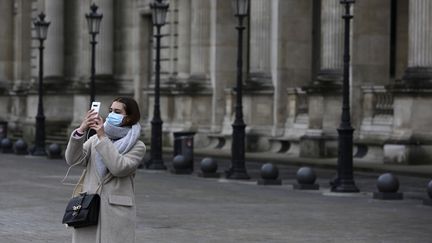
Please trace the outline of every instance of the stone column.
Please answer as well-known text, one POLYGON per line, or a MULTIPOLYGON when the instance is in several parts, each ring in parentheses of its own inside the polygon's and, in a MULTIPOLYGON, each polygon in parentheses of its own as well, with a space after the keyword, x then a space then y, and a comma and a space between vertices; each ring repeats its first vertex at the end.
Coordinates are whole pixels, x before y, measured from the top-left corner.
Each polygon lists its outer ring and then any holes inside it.
POLYGON ((263 84, 268 86, 272 86, 271 79, 271 65, 270 61, 271 51, 270 45, 271 41, 271 32, 272 5, 272 1, 251 0, 250 5, 250 51, 250 76, 248 81, 257 84, 263 84))
MULTIPOLYGON (((101 77, 112 78, 113 72, 114 48, 114 0, 96 0, 95 2, 99 7, 98 11, 102 12, 103 16, 100 27, 100 32, 97 36, 96 55, 96 75, 101 77)), ((128 14, 133 14, 132 12, 128 14)))
POLYGON ((0 29, 0 45, 2 49, 0 52, 0 93, 5 92, 9 87, 13 79, 13 74, 14 44, 13 40, 14 34, 14 28, 13 30, 14 23, 13 19, 14 9, 14 0, 5 0, 0 2, 0 14, 2 17, 2 26, 0 29))
POLYGON ((65 1, 65 19, 65 43, 64 47, 65 51, 65 62, 64 71, 66 80, 71 84, 71 90, 73 93, 73 117, 69 129, 71 130, 78 127, 83 118, 83 116, 89 107, 90 93, 90 62, 91 58, 90 45, 90 35, 88 29, 87 23, 84 15, 89 12, 90 1, 85 1, 85 5, 82 1, 65 1))
MULTIPOLYGON (((183 1, 179 1, 179 14, 178 19, 179 17, 178 40, 178 74, 177 76, 179 80, 184 81, 190 77, 191 63, 191 48, 190 44, 191 38, 191 28, 192 30, 191 21, 191 0, 185 0, 183 1)), ((211 14, 208 14, 209 19, 211 14)))
POLYGON ((404 75, 403 79, 408 82, 410 86, 415 85, 419 82, 425 84, 427 83, 429 87, 432 83, 432 41, 431 43, 432 35, 432 1, 424 0, 409 0, 409 29, 408 52, 408 67, 404 75))
POLYGON ((15 13, 14 28, 15 28, 14 35, 14 56, 15 61, 14 66, 14 81, 13 90, 19 92, 25 90, 31 78, 31 41, 32 37, 31 28, 31 13, 32 3, 29 1, 21 0, 16 2, 15 7, 16 15, 15 13))
POLYGON ((403 76, 401 81, 397 81, 393 87, 393 93, 394 97, 393 104, 393 130, 390 138, 384 146, 384 162, 388 162, 410 164, 429 163, 432 159, 432 136, 430 120, 432 119, 432 115, 428 112, 432 99, 432 45, 431 41, 432 21, 432 2, 427 0, 409 0, 408 41, 408 66, 403 76))
POLYGON ((272 37, 272 76, 274 80, 275 87, 274 104, 274 136, 283 136, 292 140, 297 139, 305 132, 304 119, 297 119, 298 113, 296 108, 301 101, 305 101, 304 97, 306 96, 300 87, 308 85, 312 79, 312 70, 313 20, 313 1, 284 0, 272 1, 273 5, 272 15, 274 19, 272 21, 272 37), (298 26, 302 26, 302 31, 298 31, 298 26), (301 123, 301 129, 299 129, 299 123, 301 123))
POLYGON ((271 35, 272 1, 251 0, 250 5, 250 45, 249 49, 250 51, 249 70, 250 68, 248 82, 254 84, 258 84, 270 86, 272 85, 271 78, 271 65, 270 61, 271 49, 270 50, 271 35))
POLYGON ((90 96, 89 86, 90 74, 90 37, 85 17, 85 14, 89 12, 89 4, 83 4, 79 1, 65 1, 65 16, 64 33, 65 37, 64 40, 65 62, 64 71, 65 77, 69 83, 71 83, 74 90, 85 92, 90 96))
POLYGON ((222 132, 226 134, 231 134, 231 118, 232 112, 225 112, 230 111, 231 104, 227 104, 225 97, 225 87, 234 87, 236 79, 237 32, 235 28, 237 24, 236 18, 234 17, 231 2, 229 1, 211 0, 211 53, 210 74, 213 91, 212 104, 212 123, 211 130, 214 132, 222 132), (224 126, 226 129, 222 129, 224 126))
POLYGON ((353 85, 357 86, 363 84, 385 85, 389 82, 390 76, 390 62, 389 58, 390 54, 390 47, 389 43, 390 39, 391 22, 391 0, 382 1, 366 0, 361 1, 356 1, 354 6, 355 8, 353 35, 352 61, 353 85))
MULTIPOLYGON (((14 131, 22 131, 22 125, 26 123, 28 118, 26 113, 27 109, 27 95, 28 87, 31 77, 31 63, 32 23, 31 10, 32 12, 32 2, 24 0, 16 0, 13 9, 10 13, 13 17, 13 52, 14 58, 13 68, 9 68, 13 73, 13 78, 12 95, 8 97, 6 96, 1 98, 0 102, 3 104, 9 104, 1 106, 0 113, 9 117, 0 116, 0 120, 7 119, 9 128, 14 131)), ((12 50, 3 44, 1 44, 6 52, 1 52, 0 56, 5 53, 12 50)), ((5 10, 3 4, 9 1, 3 1, 0 5, 0 12, 5 10)), ((0 70, 1 75, 7 74, 0 70)), ((0 87, 2 84, 3 79, 0 79, 0 87)), ((2 17, 7 16, 2 12, 2 17)), ((3 20, 5 25, 8 22, 3 20)), ((34 139, 34 137, 29 137, 30 139, 34 139)), ((3 28, 0 32, 4 30, 3 28)))
POLYGON ((0 54, 0 101, 2 104, 0 107, 0 121, 8 121, 10 117, 9 110, 9 98, 7 95, 13 81, 13 60, 14 56, 13 39, 13 29, 14 23, 13 18, 14 10, 13 6, 14 1, 10 0, 0 1, 0 14, 2 17, 2 26, 0 29, 0 45, 1 49, 0 54))
POLYGON ((119 91, 123 93, 132 94, 141 105, 141 83, 139 79, 138 69, 139 49, 138 34, 136 34, 139 30, 138 26, 139 14, 135 12, 136 10, 136 1, 126 0, 128 1, 120 0, 115 0, 115 30, 114 34, 115 38, 114 69, 115 79, 119 86, 119 91))
POLYGON ((46 77, 55 76, 63 76, 64 54, 64 11, 64 0, 45 0, 45 12, 48 19, 51 23, 49 27, 47 39, 45 43, 44 60, 44 74, 46 77))
MULTIPOLYGON (((160 62, 161 69, 160 80, 160 84, 162 89, 170 89, 175 86, 172 80, 174 80, 177 73, 177 63, 178 59, 177 52, 178 21, 178 17, 179 13, 178 8, 179 1, 169 1, 169 6, 168 11, 166 17, 166 24, 161 27, 161 33, 162 37, 161 39, 160 62)), ((153 57, 155 57, 156 49, 154 44, 153 53, 153 57)), ((166 103, 164 97, 160 102, 166 103)), ((156 33, 156 27, 153 28, 153 33, 156 33)), ((154 83, 154 76, 152 81, 154 83)), ((161 93, 162 97, 165 95, 161 93)), ((156 42, 155 38, 152 39, 156 42)), ((165 123, 166 120, 163 119, 165 123)), ((162 117, 164 116, 162 113, 162 117)), ((153 67, 154 69, 154 62, 153 67)))
POLYGON ((190 75, 191 73, 190 81, 196 83, 201 83, 209 81, 210 44, 210 0, 191 0, 191 13, 190 22, 191 26, 190 49, 190 75))
POLYGON ((64 0, 45 0, 45 12, 48 19, 51 23, 49 27, 48 32, 47 40, 45 41, 44 60, 44 82, 50 85, 52 84, 61 85, 60 82, 63 78, 64 56, 64 0))
POLYGON ((344 33, 342 17, 344 9, 339 0, 322 0, 321 5, 321 61, 320 70, 317 77, 319 81, 326 82, 337 83, 341 82, 342 76, 343 58, 343 37, 344 33))
MULTIPOLYGON (((139 76, 139 85, 135 86, 135 89, 138 89, 141 94, 141 98, 137 101, 142 108, 141 111, 141 115, 144 120, 150 121, 149 117, 153 113, 149 113, 150 107, 152 107, 153 103, 150 104, 149 99, 149 89, 151 83, 151 79, 154 68, 154 63, 152 57, 153 45, 153 34, 152 17, 149 13, 150 11, 148 8, 147 12, 143 12, 140 16, 139 23, 139 32, 138 30, 139 35, 138 39, 139 45, 139 58, 138 56, 139 70, 138 72, 139 76)), ((150 134, 150 124, 146 127, 149 127, 148 134, 150 134)))
POLYGON ((320 26, 321 30, 320 57, 320 64, 318 73, 315 82, 307 88, 308 102, 309 128, 301 139, 300 144, 300 157, 333 157, 337 156, 337 132, 336 128, 339 126, 342 101, 342 97, 341 93, 342 83, 343 54, 344 46, 343 40, 344 34, 344 23, 342 17, 344 13, 344 6, 337 0, 323 0, 320 2, 315 0, 313 4, 320 4, 321 12, 320 26))
MULTIPOLYGON (((356 129, 354 134, 356 143, 362 146, 367 146, 367 151, 361 159, 371 159, 375 160, 380 157, 382 160, 382 143, 388 139, 392 124, 392 117, 384 107, 392 107, 392 96, 384 87, 390 83, 390 53, 391 49, 390 44, 391 36, 392 6, 396 1, 384 0, 386 1, 365 0, 360 1, 356 1, 354 5, 355 9, 353 25, 352 58, 351 107, 351 120, 352 126, 356 129)), ((400 23, 400 15, 397 15, 397 23, 400 23)), ((403 5, 396 8, 402 8, 407 9, 403 5)))

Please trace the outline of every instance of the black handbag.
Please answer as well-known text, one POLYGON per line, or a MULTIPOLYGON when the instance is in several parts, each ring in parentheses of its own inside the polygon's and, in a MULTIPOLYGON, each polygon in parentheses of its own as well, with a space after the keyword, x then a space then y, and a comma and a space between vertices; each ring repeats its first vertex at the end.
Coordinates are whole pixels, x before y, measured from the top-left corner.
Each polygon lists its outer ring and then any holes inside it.
POLYGON ((100 206, 100 196, 97 194, 88 194, 84 192, 79 195, 75 197, 71 198, 66 208, 62 223, 72 227, 79 228, 88 226, 97 225, 99 216, 100 206))

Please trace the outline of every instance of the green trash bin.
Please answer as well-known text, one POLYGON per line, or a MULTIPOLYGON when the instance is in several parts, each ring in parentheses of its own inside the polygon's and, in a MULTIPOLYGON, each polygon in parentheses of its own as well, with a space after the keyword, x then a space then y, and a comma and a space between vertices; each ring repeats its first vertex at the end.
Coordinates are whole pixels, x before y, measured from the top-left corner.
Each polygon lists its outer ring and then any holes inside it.
POLYGON ((180 155, 184 156, 185 161, 187 165, 186 168, 183 168, 184 171, 181 171, 181 173, 192 173, 194 169, 193 152, 193 137, 195 133, 196 132, 175 132, 173 133, 174 137, 174 146, 173 157, 177 156, 175 155, 180 155))

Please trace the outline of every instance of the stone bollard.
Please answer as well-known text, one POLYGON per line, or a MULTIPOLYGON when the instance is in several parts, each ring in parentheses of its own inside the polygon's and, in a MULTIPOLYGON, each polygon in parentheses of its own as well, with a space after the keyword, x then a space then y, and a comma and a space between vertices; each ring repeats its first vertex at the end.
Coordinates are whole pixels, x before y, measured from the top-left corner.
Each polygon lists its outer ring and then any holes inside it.
POLYGON ((22 139, 18 139, 14 144, 13 149, 15 154, 21 155, 25 155, 28 154, 28 146, 26 142, 22 139))
POLYGON ((428 198, 424 199, 423 204, 425 205, 432 206, 432 180, 430 181, 429 182, 427 186, 427 190, 428 198))
POLYGON ((316 179, 316 175, 314 170, 312 168, 308 167, 301 167, 297 172, 297 181, 298 183, 293 185, 294 190, 295 189, 304 190, 317 190, 319 189, 319 185, 315 183, 316 179))
POLYGON ((62 154, 61 156, 62 151, 61 146, 58 144, 54 143, 49 145, 47 153, 48 154, 48 158, 53 159, 57 159, 62 158, 62 154))
POLYGON ((218 166, 217 162, 214 159, 207 157, 205 158, 203 158, 200 163, 201 172, 198 173, 198 176, 206 178, 218 178, 220 177, 220 173, 217 172, 218 166))
POLYGON ((176 174, 191 174, 192 172, 191 167, 190 169, 189 163, 185 158, 183 155, 176 155, 173 159, 172 163, 173 167, 171 171, 171 173, 176 174))
POLYGON ((3 138, 1 141, 1 152, 4 153, 12 153, 13 151, 13 145, 12 141, 8 138, 3 138))
POLYGON ((403 199, 403 193, 401 193, 397 192, 399 188, 399 181, 396 176, 395 176, 391 173, 385 173, 381 175, 380 175, 377 180, 377 187, 379 191, 373 193, 373 198, 375 199, 388 200, 399 200, 403 199))
POLYGON ((282 185, 282 183, 281 179, 278 178, 279 174, 279 170, 277 166, 276 166, 271 163, 267 163, 261 166, 261 179, 258 179, 257 184, 260 185, 282 185))

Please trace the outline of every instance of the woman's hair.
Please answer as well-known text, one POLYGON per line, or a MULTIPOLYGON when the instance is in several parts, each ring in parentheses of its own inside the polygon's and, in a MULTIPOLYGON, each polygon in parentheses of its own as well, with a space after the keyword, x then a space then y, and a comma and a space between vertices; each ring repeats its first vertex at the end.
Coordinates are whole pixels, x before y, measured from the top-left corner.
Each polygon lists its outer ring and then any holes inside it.
POLYGON ((122 122, 122 126, 131 126, 139 122, 140 118, 140 114, 139 107, 137 103, 133 98, 123 97, 119 97, 115 99, 114 98, 113 102, 117 101, 123 104, 126 112, 126 116, 122 122))

